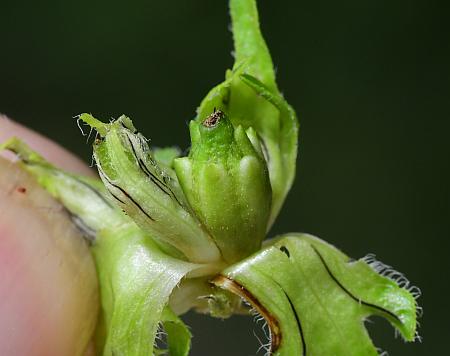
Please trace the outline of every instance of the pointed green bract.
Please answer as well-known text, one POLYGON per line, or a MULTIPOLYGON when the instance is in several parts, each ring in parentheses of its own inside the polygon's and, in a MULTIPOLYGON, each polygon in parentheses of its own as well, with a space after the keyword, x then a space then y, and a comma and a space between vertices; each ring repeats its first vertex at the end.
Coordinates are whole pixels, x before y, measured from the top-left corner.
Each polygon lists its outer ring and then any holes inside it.
POLYGON ((98 121, 83 114, 79 118, 102 132, 103 136, 94 142, 94 157, 102 180, 117 205, 122 209, 142 228, 152 237, 165 252, 182 259, 202 263, 215 263, 220 264, 222 257, 219 250, 214 242, 191 211, 186 201, 173 171, 168 167, 161 167, 153 157, 148 147, 146 139, 136 131, 129 118, 121 117, 110 124, 99 125, 98 121))
POLYGON ((266 165, 264 159, 254 148, 242 126, 235 128, 222 111, 215 111, 202 122, 191 121, 190 126, 192 145, 189 157, 179 158, 174 161, 174 166, 180 183, 190 205, 217 245, 226 263, 233 263, 251 254, 259 249, 266 232, 270 212, 271 196, 271 189, 266 165))
POLYGON ((298 123, 294 110, 285 102, 276 85, 274 69, 270 55, 260 30, 255 0, 231 0, 230 5, 235 51, 235 64, 232 71, 227 71, 226 80, 211 90, 202 102, 197 111, 197 121, 201 121, 206 117, 216 108, 226 112, 235 127, 240 125, 246 130, 250 128, 254 129, 260 139, 261 147, 267 162, 272 189, 272 202, 270 218, 268 228, 272 225, 281 208, 294 179, 297 153, 298 123))
POLYGON ((271 351, 277 355, 379 355, 362 323, 371 315, 378 315, 386 318, 402 335, 406 341, 414 341, 416 326, 416 303, 413 295, 409 290, 398 286, 396 282, 377 273, 364 260, 354 261, 332 246, 310 235, 296 234, 275 239, 263 250, 236 265, 228 268, 214 281, 217 285, 236 293, 247 299, 266 319, 271 330, 271 351))

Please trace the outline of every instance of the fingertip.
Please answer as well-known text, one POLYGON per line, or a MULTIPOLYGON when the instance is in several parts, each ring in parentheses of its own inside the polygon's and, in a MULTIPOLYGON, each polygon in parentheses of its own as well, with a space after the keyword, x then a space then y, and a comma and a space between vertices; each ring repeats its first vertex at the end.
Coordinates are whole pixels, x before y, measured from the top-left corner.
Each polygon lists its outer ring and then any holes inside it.
POLYGON ((15 164, 0 159, 0 355, 16 356, 27 355, 44 356, 81 355, 93 333, 96 322, 99 303, 97 280, 94 262, 87 245, 61 205, 54 200, 37 184, 33 178, 15 164))

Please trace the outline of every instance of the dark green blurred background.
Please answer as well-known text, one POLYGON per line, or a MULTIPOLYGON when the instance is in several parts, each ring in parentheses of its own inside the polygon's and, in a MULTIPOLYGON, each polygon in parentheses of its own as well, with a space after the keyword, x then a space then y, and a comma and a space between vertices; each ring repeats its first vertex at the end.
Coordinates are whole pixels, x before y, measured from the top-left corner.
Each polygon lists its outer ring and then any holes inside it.
MULTIPOLYGON (((450 277, 449 260, 449 96, 450 66, 449 15, 438 1, 390 0, 342 1, 260 0, 262 26, 277 68, 279 85, 302 119, 297 181, 271 234, 292 231, 311 232, 335 244, 355 258, 370 252, 402 271, 424 291, 420 301, 425 311, 420 332, 424 339, 423 344, 405 345, 385 321, 368 326, 377 345, 395 355, 449 355, 446 344, 450 335, 448 294, 450 277)), ((232 65, 227 1, 208 0, 172 1, 141 0, 137 1, 0 1, 0 111, 56 140, 90 162, 90 148, 80 134, 73 116, 88 111, 104 119, 127 113, 156 146, 177 144, 184 149, 189 145, 187 123, 204 94, 223 78, 225 70, 232 65)), ((259 345, 252 332, 259 329, 249 318, 237 317, 225 322, 189 315, 185 318, 193 328, 193 355, 254 355, 259 345)))

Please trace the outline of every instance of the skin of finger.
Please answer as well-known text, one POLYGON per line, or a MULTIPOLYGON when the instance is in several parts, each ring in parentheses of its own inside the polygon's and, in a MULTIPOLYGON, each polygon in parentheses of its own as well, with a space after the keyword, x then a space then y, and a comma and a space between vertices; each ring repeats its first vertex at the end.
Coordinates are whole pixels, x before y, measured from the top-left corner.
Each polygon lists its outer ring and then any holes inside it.
POLYGON ((87 244, 72 223, 65 209, 36 184, 34 180, 15 164, 0 158, 0 355, 19 356, 25 355, 44 356, 79 356, 86 352, 87 346, 94 331, 99 306, 97 281, 94 263, 87 244))
MULTIPOLYGON (((9 138, 14 136, 18 137, 24 141, 37 152, 43 156, 49 161, 61 168, 68 171, 85 175, 96 175, 84 162, 59 145, 40 134, 27 128, 20 124, 0 114, 0 143, 2 143, 9 138)), ((12 155, 6 152, 2 152, 1 155, 9 159, 13 159, 12 155)))

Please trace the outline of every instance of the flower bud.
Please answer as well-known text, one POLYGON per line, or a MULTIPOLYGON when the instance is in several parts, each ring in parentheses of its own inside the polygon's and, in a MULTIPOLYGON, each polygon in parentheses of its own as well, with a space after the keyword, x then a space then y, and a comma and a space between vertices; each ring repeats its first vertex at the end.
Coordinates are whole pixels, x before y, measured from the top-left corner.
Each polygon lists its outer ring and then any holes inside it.
POLYGON ((266 164, 262 154, 256 151, 242 126, 234 127, 231 122, 222 111, 215 111, 202 122, 191 121, 190 130, 192 145, 189 157, 179 158, 174 161, 175 170, 182 188, 191 207, 215 241, 220 250, 225 261, 231 263, 249 255, 259 249, 266 232, 271 204, 271 188, 266 164))

